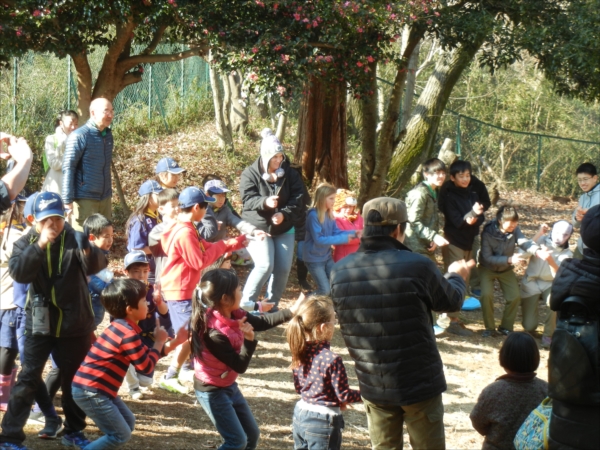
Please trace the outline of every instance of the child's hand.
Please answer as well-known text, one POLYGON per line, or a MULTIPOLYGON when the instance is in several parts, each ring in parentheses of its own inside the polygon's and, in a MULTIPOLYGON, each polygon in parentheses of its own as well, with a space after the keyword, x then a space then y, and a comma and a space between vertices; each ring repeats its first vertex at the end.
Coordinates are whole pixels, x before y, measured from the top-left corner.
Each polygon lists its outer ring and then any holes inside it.
POLYGON ((252 341, 254 340, 254 331, 252 325, 246 322, 247 318, 245 317, 239 320, 238 321, 240 330, 244 333, 244 339, 252 341))
POLYGON ((576 210, 576 220, 580 223, 583 219, 587 211, 588 210, 581 207, 579 205, 576 210))
POLYGON ((256 229, 250 234, 254 237, 258 238, 259 241, 261 241, 265 239, 266 237, 270 237, 270 234, 269 234, 262 230, 256 229))
POLYGON ((165 329, 165 328, 160 325, 160 322, 158 318, 156 318, 156 326, 154 332, 153 332, 155 340, 155 343, 162 345, 167 341, 168 337, 168 333, 165 329))
POLYGON ((270 208, 274 209, 277 208, 278 204, 278 196, 269 196, 265 201, 265 205, 270 208))
POLYGON ((544 261, 548 261, 548 260, 551 256, 550 252, 544 249, 543 249, 536 251, 536 256, 544 261))
POLYGON ((275 306, 274 303, 272 303, 265 301, 259 301, 258 303, 260 304, 259 309, 262 312, 267 312, 269 311, 275 306))
POLYGON ((271 221, 272 219, 273 224, 277 225, 283 222, 284 218, 283 214, 278 212, 279 213, 277 213, 273 215, 271 221))
POLYGON ((470 218, 466 219, 467 224, 472 225, 473 225, 477 222, 477 218, 475 217, 468 217, 470 218))
POLYGON ((549 227, 546 223, 542 223, 540 226, 540 232, 544 234, 548 232, 549 231, 549 227))
POLYGON ((441 247, 450 244, 448 243, 450 242, 440 235, 436 234, 433 240, 437 247, 441 247))
POLYGON ((519 253, 514 253, 510 258, 510 263, 514 265, 517 264, 519 264, 525 262, 524 256, 519 253))
POLYGON ((484 210, 483 205, 478 202, 476 202, 473 206, 473 212, 477 215, 479 215, 483 214, 484 210))
POLYGON ((41 249, 45 249, 48 243, 53 243, 59 234, 54 228, 52 220, 47 220, 42 224, 42 228, 40 232, 40 236, 38 241, 38 245, 39 245, 41 249))
POLYGON ((186 323, 178 330, 176 335, 172 342, 171 347, 175 347, 182 344, 188 340, 189 338, 188 323, 186 320, 186 323))
POLYGON ((298 298, 295 302, 290 308, 291 311, 295 316, 298 312, 300 307, 306 299, 306 298, 303 292, 301 292, 298 298))
POLYGON ((355 235, 356 233, 356 238, 361 239, 363 235, 363 230, 356 230, 355 235))
POLYGON ((467 261, 463 260, 459 260, 452 263, 448 268, 448 273, 455 273, 462 277, 466 282, 469 277, 470 271, 475 265, 475 261, 472 259, 467 261))

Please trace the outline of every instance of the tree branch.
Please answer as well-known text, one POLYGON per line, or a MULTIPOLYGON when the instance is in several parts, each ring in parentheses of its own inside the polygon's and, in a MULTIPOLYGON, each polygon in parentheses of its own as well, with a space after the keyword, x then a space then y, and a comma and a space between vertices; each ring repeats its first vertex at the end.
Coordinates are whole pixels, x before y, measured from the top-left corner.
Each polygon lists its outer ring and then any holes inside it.
POLYGON ((152 40, 148 46, 145 50, 141 52, 141 55, 149 55, 154 52, 161 40, 167 27, 166 25, 162 25, 157 31, 154 35, 152 40))
POLYGON ((143 77, 142 78, 142 74, 143 73, 135 71, 137 72, 130 72, 124 75, 121 82, 122 89, 121 90, 125 88, 125 87, 142 81, 143 77))
POLYGON ((202 57, 206 55, 208 47, 197 47, 189 50, 171 54, 164 54, 146 55, 142 54, 130 57, 120 62, 119 63, 119 69, 126 71, 140 64, 147 64, 163 62, 172 62, 177 61, 194 56, 200 56, 202 57))

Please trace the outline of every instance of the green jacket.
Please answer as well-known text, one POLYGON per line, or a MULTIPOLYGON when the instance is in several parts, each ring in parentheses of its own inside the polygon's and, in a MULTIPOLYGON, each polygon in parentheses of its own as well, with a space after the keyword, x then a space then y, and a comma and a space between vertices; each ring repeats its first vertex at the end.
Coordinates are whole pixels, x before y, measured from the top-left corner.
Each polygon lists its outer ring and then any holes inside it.
POLYGON ((408 215, 408 224, 406 232, 406 238, 404 244, 415 252, 425 254, 430 254, 427 249, 431 244, 434 238, 443 228, 443 216, 439 213, 437 201, 437 193, 435 198, 431 189, 425 182, 421 182, 407 194, 406 200, 406 204, 408 215))

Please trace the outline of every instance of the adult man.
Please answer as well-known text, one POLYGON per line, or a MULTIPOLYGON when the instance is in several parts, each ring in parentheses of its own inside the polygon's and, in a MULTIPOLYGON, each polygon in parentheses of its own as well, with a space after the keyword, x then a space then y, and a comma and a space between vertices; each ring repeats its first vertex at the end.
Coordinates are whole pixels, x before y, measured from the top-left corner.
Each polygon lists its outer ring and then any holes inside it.
POLYGON ((442 275, 431 259, 412 252, 403 244, 408 217, 404 202, 391 198, 380 197, 367 202, 363 208, 365 227, 359 250, 336 263, 331 274, 332 297, 343 337, 356 366, 356 371, 367 415, 371 440, 373 449, 401 449, 403 445, 403 423, 406 422, 412 448, 441 450, 445 448, 442 395, 446 388, 441 358, 437 349, 433 329, 432 311, 441 312, 458 311, 462 305, 466 289, 465 279, 473 262, 456 261, 449 268, 449 274, 442 275))
POLYGON ((77 230, 82 231, 84 219, 97 212, 110 219, 112 215, 111 204, 112 191, 111 178, 111 167, 113 147, 113 137, 109 126, 113 120, 114 112, 111 102, 103 98, 97 98, 90 104, 90 118, 86 124, 71 133, 67 139, 63 164, 63 176, 62 197, 66 209, 72 211, 73 217, 72 226, 77 230))
POLYGON ((0 216, 10 208, 11 202, 24 187, 28 177, 32 160, 32 153, 25 139, 19 138, 0 132, 0 156, 4 159, 11 156, 15 163, 12 169, 7 174, 3 176, 0 182, 0 216), (2 142, 6 142, 8 146, 8 153, 2 153, 2 142))

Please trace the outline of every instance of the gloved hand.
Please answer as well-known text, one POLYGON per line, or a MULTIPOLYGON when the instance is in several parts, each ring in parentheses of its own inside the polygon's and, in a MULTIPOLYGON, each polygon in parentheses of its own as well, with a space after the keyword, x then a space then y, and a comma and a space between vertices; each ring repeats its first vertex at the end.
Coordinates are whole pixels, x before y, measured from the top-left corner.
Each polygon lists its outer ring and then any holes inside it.
POLYGON ((91 247, 89 240, 89 234, 77 231, 75 231, 75 239, 77 243, 79 249, 83 251, 89 250, 91 247))

